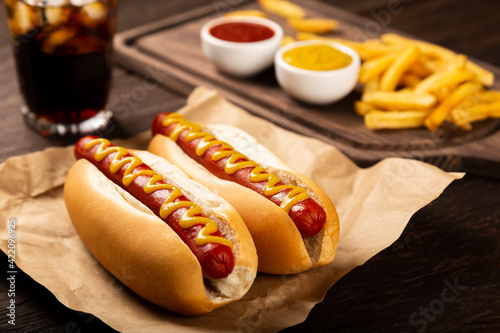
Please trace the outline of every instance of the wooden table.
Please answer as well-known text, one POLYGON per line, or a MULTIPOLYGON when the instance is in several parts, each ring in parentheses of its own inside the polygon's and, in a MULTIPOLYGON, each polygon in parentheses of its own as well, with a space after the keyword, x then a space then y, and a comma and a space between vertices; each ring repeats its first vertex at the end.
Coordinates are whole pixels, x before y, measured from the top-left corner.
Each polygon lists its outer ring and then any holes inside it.
MULTIPOLYGON (((490 178, 469 174, 464 179, 451 184, 439 198, 415 214, 399 240, 365 264, 355 269, 331 288, 322 302, 315 306, 304 323, 285 330, 287 332, 366 331, 416 332, 432 331, 447 332, 500 332, 500 178, 490 178)), ((485 61, 500 67, 500 29, 497 24, 500 5, 496 0, 471 2, 466 0, 418 1, 401 1, 399 13, 387 16, 387 6, 394 1, 378 0, 351 1, 329 0, 323 1, 358 14, 366 18, 485 61)), ((16 278, 16 331, 57 332, 113 331, 95 317, 73 311, 60 304, 48 291, 21 271, 16 278)), ((71 140, 44 139, 24 126, 19 110, 20 100, 17 88, 13 59, 4 22, 5 8, 0 6, 1 23, 0 30, 0 71, 0 163, 11 156, 37 151, 46 147, 73 144, 71 140)), ((131 112, 118 122, 109 138, 128 137, 147 129, 154 114, 164 110, 175 110, 185 103, 184 97, 160 87, 152 91, 146 100, 138 102, 130 97, 130 90, 142 81, 142 77, 117 66, 114 70, 114 84, 110 99, 115 106, 127 105, 131 112)), ((119 31, 135 27, 203 5, 224 6, 235 2, 219 0, 145 1, 120 0, 119 31)), ((0 281, 0 332, 13 328, 7 324, 6 312, 8 285, 5 264, 0 281)), ((6 263, 8 258, 2 252, 1 259, 6 263)), ((491 170, 491 174, 500 174, 500 170, 491 170)))

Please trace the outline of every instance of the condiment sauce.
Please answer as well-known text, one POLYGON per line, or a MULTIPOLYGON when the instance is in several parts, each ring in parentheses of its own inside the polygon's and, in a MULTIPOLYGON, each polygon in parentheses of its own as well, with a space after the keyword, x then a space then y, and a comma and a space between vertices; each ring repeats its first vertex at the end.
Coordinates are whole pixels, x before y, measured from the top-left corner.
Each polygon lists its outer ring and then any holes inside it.
POLYGON ((283 57, 286 62, 295 67, 309 70, 326 71, 338 69, 346 67, 352 62, 352 58, 347 54, 328 45, 322 44, 317 44, 313 45, 301 46, 292 49, 284 53, 283 57))
POLYGON ((179 138, 181 133, 187 129, 189 131, 186 135, 186 141, 190 142, 197 138, 203 138, 199 142, 196 148, 196 155, 201 156, 205 154, 209 148, 216 146, 222 146, 210 157, 214 161, 218 161, 229 156, 224 167, 224 171, 228 174, 232 174, 239 170, 248 167, 253 167, 249 175, 250 182, 260 182, 267 181, 263 191, 265 196, 272 196, 279 192, 287 189, 291 190, 279 206, 288 214, 293 206, 297 203, 308 199, 309 197, 305 189, 295 185, 276 185, 281 182, 277 175, 268 173, 264 168, 254 161, 249 159, 244 155, 240 153, 227 143, 217 139, 214 135, 204 132, 199 124, 192 123, 186 120, 180 115, 176 113, 172 113, 163 119, 162 126, 167 127, 173 124, 177 124, 169 136, 175 143, 179 138))
POLYGON ((122 179, 123 186, 130 186, 138 176, 147 176, 151 177, 143 187, 144 192, 149 194, 159 190, 168 190, 170 193, 163 203, 157 215, 165 220, 176 210, 183 207, 189 209, 179 218, 179 224, 181 228, 186 229, 190 228, 197 224, 204 225, 196 237, 195 241, 198 246, 202 246, 208 243, 216 243, 226 245, 233 249, 233 243, 227 238, 211 235, 219 230, 217 225, 209 218, 202 216, 203 212, 201 207, 195 203, 188 201, 176 200, 180 197, 184 197, 180 189, 165 182, 163 177, 150 169, 143 169, 138 171, 134 171, 138 166, 143 165, 142 160, 136 156, 130 155, 125 148, 111 145, 108 139, 99 138, 86 143, 84 149, 89 150, 96 145, 100 145, 94 155, 95 160, 99 162, 103 161, 109 154, 116 153, 111 162, 109 168, 112 173, 118 172, 123 166, 128 165, 122 179))
POLYGON ((228 41, 235 42, 255 42, 265 40, 270 38, 274 35, 274 31, 268 27, 260 24, 255 23, 243 22, 227 22, 225 23, 219 24, 213 27, 209 30, 210 34, 217 38, 228 41))

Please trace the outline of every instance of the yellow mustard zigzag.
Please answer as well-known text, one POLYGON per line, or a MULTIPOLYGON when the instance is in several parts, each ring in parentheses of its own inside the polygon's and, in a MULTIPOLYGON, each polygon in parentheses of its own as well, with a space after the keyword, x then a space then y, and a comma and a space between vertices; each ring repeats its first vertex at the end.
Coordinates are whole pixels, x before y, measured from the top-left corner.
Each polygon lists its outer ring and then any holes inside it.
POLYGON ((124 186, 129 186, 137 177, 142 175, 151 177, 143 187, 145 193, 149 194, 155 191, 163 189, 170 190, 171 192, 162 204, 159 213, 160 217, 165 219, 176 210, 183 207, 189 208, 181 217, 179 221, 181 228, 186 229, 198 224, 204 225, 196 237, 196 245, 201 246, 210 243, 217 243, 226 245, 233 249, 233 243, 227 239, 217 236, 211 236, 215 232, 219 230, 217 226, 211 219, 201 216, 195 216, 203 213, 201 206, 189 201, 174 201, 179 197, 183 195, 182 191, 178 188, 165 182, 157 183, 164 180, 163 176, 150 169, 141 170, 133 172, 135 168, 143 164, 142 160, 135 156, 126 156, 128 153, 125 148, 117 146, 110 146, 109 140, 101 138, 87 142, 84 149, 89 150, 96 145, 100 145, 93 156, 97 162, 101 162, 105 157, 112 153, 116 152, 110 164, 110 172, 115 173, 121 169, 124 165, 128 164, 122 180, 124 186))
POLYGON ((189 142, 201 137, 201 139, 197 145, 195 151, 198 157, 205 154, 209 148, 219 145, 222 147, 212 155, 211 159, 216 162, 226 157, 229 157, 225 164, 224 169, 227 174, 232 174, 241 169, 248 167, 253 167, 249 177, 250 181, 255 182, 267 181, 263 191, 266 196, 271 196, 279 192, 290 188, 291 190, 282 202, 280 206, 285 212, 289 213, 290 209, 297 203, 305 200, 309 198, 305 189, 294 185, 277 185, 280 181, 277 175, 269 173, 255 161, 249 159, 226 142, 219 140, 213 135, 202 131, 202 127, 198 124, 187 121, 179 114, 175 113, 171 113, 164 118, 162 124, 165 128, 176 123, 176 125, 169 135, 170 140, 177 142, 181 133, 187 130, 186 139, 189 142))

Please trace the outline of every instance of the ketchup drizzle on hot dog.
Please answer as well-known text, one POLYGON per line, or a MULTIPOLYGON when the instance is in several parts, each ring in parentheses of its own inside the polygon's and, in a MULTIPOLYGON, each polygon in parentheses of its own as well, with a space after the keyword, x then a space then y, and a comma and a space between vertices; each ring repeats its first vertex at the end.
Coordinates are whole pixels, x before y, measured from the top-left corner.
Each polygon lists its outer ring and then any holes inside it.
POLYGON ((305 237, 314 236, 323 229, 326 219, 326 214, 323 208, 306 194, 305 189, 298 186, 283 184, 277 176, 269 173, 257 163, 249 159, 225 142, 218 140, 210 134, 201 131, 201 127, 197 124, 186 121, 178 114, 165 112, 157 116, 153 122, 152 129, 153 134, 162 134, 169 137, 179 145, 183 151, 213 174, 219 178, 235 182, 255 191, 281 207, 287 212, 297 227, 301 235, 305 237))
POLYGON ((200 263, 205 277, 214 279, 223 278, 230 274, 234 267, 234 259, 232 251, 233 243, 224 238, 214 222, 204 216, 200 207, 186 198, 178 188, 165 182, 162 176, 157 174, 137 157, 130 154, 122 147, 114 146, 107 140, 92 136, 88 136, 79 140, 75 146, 75 155, 77 159, 84 158, 93 164, 111 180, 128 192, 152 210, 155 214, 169 225, 189 247, 200 263))

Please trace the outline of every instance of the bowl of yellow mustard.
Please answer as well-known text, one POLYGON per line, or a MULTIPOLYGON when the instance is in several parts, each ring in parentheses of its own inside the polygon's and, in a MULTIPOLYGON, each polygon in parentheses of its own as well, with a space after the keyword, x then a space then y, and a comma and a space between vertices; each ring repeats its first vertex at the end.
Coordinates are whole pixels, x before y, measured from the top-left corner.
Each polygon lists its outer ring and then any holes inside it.
POLYGON ((353 90, 358 80, 360 65, 360 57, 354 50, 341 44, 329 41, 318 41, 311 40, 290 43, 283 46, 276 52, 274 60, 276 78, 282 89, 291 96, 297 99, 308 103, 321 105, 333 103, 343 98, 353 90))

